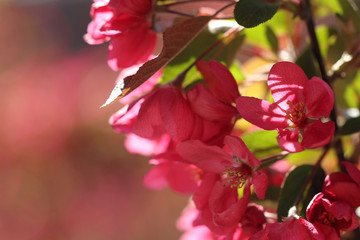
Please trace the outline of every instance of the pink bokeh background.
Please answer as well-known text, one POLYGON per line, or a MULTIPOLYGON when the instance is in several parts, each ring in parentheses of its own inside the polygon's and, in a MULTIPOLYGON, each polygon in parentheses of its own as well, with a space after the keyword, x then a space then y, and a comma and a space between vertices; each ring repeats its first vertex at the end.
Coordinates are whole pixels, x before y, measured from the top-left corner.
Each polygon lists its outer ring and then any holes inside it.
POLYGON ((143 177, 150 167, 144 157, 127 153, 123 145, 124 136, 116 133, 108 124, 108 118, 121 107, 117 102, 106 109, 98 109, 105 101, 114 85, 118 73, 113 72, 107 65, 107 44, 96 46, 88 46, 82 38, 89 20, 90 0, 6 0, 0 2, 0 105, 1 112, 0 131, 0 240, 128 240, 177 239, 181 233, 175 228, 175 221, 188 200, 188 196, 177 195, 167 189, 160 192, 151 191, 142 185, 143 177))

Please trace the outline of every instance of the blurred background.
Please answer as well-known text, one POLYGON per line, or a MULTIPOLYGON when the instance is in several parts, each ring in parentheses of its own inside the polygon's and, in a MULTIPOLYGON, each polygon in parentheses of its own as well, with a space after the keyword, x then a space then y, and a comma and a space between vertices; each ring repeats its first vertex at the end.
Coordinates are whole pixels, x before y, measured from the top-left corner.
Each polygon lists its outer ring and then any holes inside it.
POLYGON ((127 153, 123 146, 123 136, 114 132, 108 124, 108 118, 122 106, 114 104, 105 109, 99 109, 109 95, 118 74, 110 70, 107 64, 107 44, 96 46, 88 46, 83 40, 83 35, 90 20, 89 11, 92 0, 0 0, 0 7, 0 142, 0 240, 128 240, 177 239, 180 235, 175 226, 175 221, 188 200, 188 196, 180 196, 168 190, 157 192, 146 189, 142 183, 142 178, 149 168, 146 158, 127 153))

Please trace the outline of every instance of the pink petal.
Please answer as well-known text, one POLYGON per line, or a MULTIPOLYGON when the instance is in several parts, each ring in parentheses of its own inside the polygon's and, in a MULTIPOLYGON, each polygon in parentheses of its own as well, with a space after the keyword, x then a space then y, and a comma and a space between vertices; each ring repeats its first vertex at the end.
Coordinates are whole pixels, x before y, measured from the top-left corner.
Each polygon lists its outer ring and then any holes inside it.
POLYGON ((152 10, 152 1, 150 0, 120 0, 122 1, 116 0, 110 0, 109 5, 110 8, 114 9, 114 11, 118 14, 126 13, 129 14, 135 15, 141 17, 146 17, 152 10))
POLYGON ((160 110, 160 114, 165 128, 169 135, 176 141, 180 141, 189 140, 193 132, 196 127, 194 124, 195 119, 195 115, 191 109, 188 103, 184 98, 182 94, 180 89, 176 88, 171 88, 167 87, 162 89, 161 93, 160 110))
POLYGON ((307 76, 305 74, 301 68, 295 64, 290 62, 279 62, 274 64, 269 73, 268 84, 273 96, 274 101, 278 104, 281 109, 287 110, 289 106, 288 106, 287 102, 290 101, 295 104, 299 102, 304 102, 304 97, 303 90, 305 85, 308 80, 307 76))
POLYGON ((128 133, 126 137, 125 142, 124 144, 127 150, 131 153, 142 154, 140 155, 148 156, 158 154, 165 151, 168 147, 171 139, 170 138, 167 134, 162 135, 159 139, 149 139, 143 138, 131 133, 128 133))
POLYGON ((247 164, 253 167, 258 167, 261 163, 250 151, 245 144, 242 139, 237 137, 231 136, 226 136, 224 141, 225 143, 230 149, 233 155, 234 155, 240 159, 240 161, 242 161, 247 164))
MULTIPOLYGON (((192 139, 199 139, 200 140, 209 145, 216 145, 221 147, 224 146, 224 137, 230 134, 233 129, 234 124, 235 123, 231 121, 227 122, 213 122, 201 120, 202 131, 198 138, 194 135, 192 135, 192 139)), ((195 125, 199 127, 199 124, 195 125)))
POLYGON ((193 111, 202 118, 211 121, 230 121, 237 114, 237 110, 233 107, 231 105, 227 105, 220 101, 206 88, 202 84, 198 84, 186 93, 189 102, 193 111))
POLYGON ((197 68, 201 73, 207 86, 208 86, 213 94, 220 100, 226 103, 230 104, 234 102, 236 98, 240 96, 238 91, 238 87, 234 78, 227 68, 221 64, 215 61, 211 61, 208 63, 204 61, 200 60, 196 65, 197 68))
POLYGON ((244 186, 244 193, 242 198, 238 200, 238 195, 237 188, 232 188, 224 187, 220 180, 214 187, 209 199, 209 207, 212 212, 214 217, 214 221, 215 225, 223 227, 230 227, 236 225, 244 215, 248 204, 250 199, 250 185, 248 184, 244 186))
POLYGON ((283 149, 290 152, 298 152, 304 150, 304 148, 299 142, 299 134, 297 130, 292 131, 288 129, 283 129, 279 131, 277 139, 279 146, 283 149))
POLYGON ((356 182, 356 183, 360 188, 360 172, 358 168, 353 164, 349 162, 342 162, 342 163, 345 167, 349 175, 354 182, 356 182))
POLYGON ((349 203, 352 207, 356 207, 360 206, 360 189, 355 183, 351 182, 337 182, 325 187, 325 189, 323 189, 324 194, 330 198, 345 201, 349 203))
POLYGON ((193 196, 193 199, 197 209, 203 210, 208 204, 208 202, 212 189, 215 184, 219 179, 219 175, 217 174, 209 173, 205 173, 203 176, 202 181, 199 186, 196 190, 193 196))
POLYGON ((91 15, 93 19, 88 25, 87 29, 87 33, 84 37, 84 39, 87 43, 92 45, 95 44, 100 44, 106 41, 110 40, 110 37, 105 36, 100 30, 104 24, 105 24, 109 21, 114 17, 114 14, 112 10, 108 8, 108 6, 104 3, 93 3, 91 9, 91 15))
POLYGON ((149 25, 145 22, 136 28, 129 29, 129 30, 121 34, 114 36, 111 41, 109 45, 109 52, 108 63, 111 68, 115 71, 121 68, 126 68, 146 61, 153 52, 156 42, 156 35, 149 30, 149 25))
POLYGON ((315 118, 328 117, 333 107, 334 103, 334 94, 332 90, 328 84, 321 79, 317 77, 313 77, 310 81, 307 81, 304 90, 305 100, 305 104, 308 116, 315 118))
POLYGON ((314 148, 323 146, 330 142, 334 134, 335 128, 335 124, 331 121, 324 123, 322 123, 320 119, 310 124, 306 125, 303 135, 303 140, 301 144, 303 147, 308 148, 314 148))
POLYGON ((268 186, 268 178, 264 170, 260 170, 258 171, 254 171, 252 181, 253 187, 254 185, 254 190, 259 199, 265 199, 265 196, 266 190, 268 186))
POLYGON ((136 121, 139 111, 140 108, 145 99, 143 98, 142 98, 129 105, 124 106, 124 107, 111 116, 109 120, 109 124, 118 132, 123 132, 127 133, 132 131, 132 129, 136 121))
MULTIPOLYGON (((304 226, 305 226, 310 235, 314 238, 312 239, 321 240, 325 240, 325 237, 321 231, 320 231, 311 223, 302 218, 299 218, 299 222, 304 226)), ((294 236, 296 236, 295 234, 294 236)))
POLYGON ((185 194, 189 194, 194 192, 198 186, 197 181, 195 178, 196 167, 192 166, 189 164, 181 162, 175 161, 174 160, 176 159, 172 159, 167 176, 168 182, 171 189, 178 193, 185 194))
POLYGON ((286 115, 284 111, 278 107, 278 105, 274 103, 272 104, 266 101, 259 99, 251 97, 246 97, 240 96, 236 101, 236 105, 239 112, 242 117, 249 122, 253 124, 266 130, 282 129, 288 127, 286 115))
POLYGON ((165 131, 162 120, 160 114, 161 89, 157 89, 146 96, 146 99, 141 106, 137 119, 133 127, 132 132, 137 135, 144 138, 154 139, 158 138, 165 133, 165 131))
POLYGON ((225 167, 229 167, 232 166, 234 161, 231 155, 223 150, 217 146, 209 146, 205 144, 198 140, 191 140, 179 143, 176 149, 178 153, 184 160, 197 166, 207 172, 216 173, 222 173, 225 171, 225 167))
POLYGON ((335 201, 331 202, 330 200, 324 198, 322 202, 323 205, 326 211, 328 212, 336 218, 336 220, 340 220, 343 219, 348 222, 348 221, 352 219, 352 212, 354 211, 352 207, 346 202, 342 201, 335 201))
POLYGON ((359 227, 359 221, 355 211, 353 209, 352 214, 351 223, 352 224, 348 227, 341 230, 347 231, 350 231, 355 229, 359 227))
POLYGON ((161 190, 168 186, 168 182, 166 178, 168 170, 170 165, 167 163, 163 163, 156 166, 152 167, 149 171, 145 176, 143 180, 144 185, 149 188, 155 190, 161 190))

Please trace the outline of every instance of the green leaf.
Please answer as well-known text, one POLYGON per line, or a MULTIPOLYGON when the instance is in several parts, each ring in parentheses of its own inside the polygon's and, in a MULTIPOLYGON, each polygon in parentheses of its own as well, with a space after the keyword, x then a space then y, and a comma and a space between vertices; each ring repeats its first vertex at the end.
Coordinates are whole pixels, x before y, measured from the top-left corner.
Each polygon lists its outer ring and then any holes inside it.
MULTIPOLYGON (((294 206, 295 202, 300 194, 301 190, 314 166, 310 165, 303 165, 296 168, 290 172, 287 176, 281 192, 280 197, 279 203, 277 211, 278 217, 278 221, 282 221, 283 218, 288 216, 289 209, 294 206)), ((319 167, 315 174, 315 175, 309 186, 308 185, 303 195, 299 205, 300 213, 299 211, 300 216, 305 217, 306 208, 309 203, 315 194, 321 191, 322 185, 325 178, 325 173, 323 169, 319 167)))
POLYGON ((347 135, 355 133, 360 131, 360 117, 356 117, 358 118, 352 118, 347 120, 341 129, 339 129, 338 134, 341 135, 347 135))
POLYGON ((281 152, 282 150, 279 146, 277 140, 277 131, 268 131, 263 130, 259 131, 253 132, 247 134, 242 138, 245 143, 249 149, 255 156, 259 158, 262 157, 275 154, 281 152))
POLYGON ((280 2, 269 3, 264 0, 241 0, 236 3, 234 11, 235 20, 241 25, 247 28, 257 27, 256 26, 269 20, 273 17, 279 8, 281 4, 280 2))
POLYGON ((267 26, 266 27, 266 36, 272 50, 276 55, 278 51, 278 40, 276 35, 271 27, 267 26))
MULTIPOLYGON (((168 82, 173 80, 189 66, 205 51, 213 44, 222 37, 223 33, 212 33, 206 28, 177 56, 165 67, 162 78, 161 84, 164 84, 168 82)), ((244 40, 245 36, 242 32, 235 33, 234 39, 229 43, 223 41, 219 44, 202 59, 206 61, 212 59, 221 62, 225 63, 225 65, 229 67, 232 63, 235 57, 238 50, 241 46, 244 40)), ((185 78, 184 85, 188 85, 195 81, 200 79, 201 75, 197 72, 196 68, 192 68, 187 74, 185 78)))
POLYGON ((311 49, 311 46, 308 47, 308 48, 303 51, 297 59, 295 63, 300 67, 301 67, 309 79, 313 77, 314 76, 320 76, 318 71, 316 67, 314 66, 317 66, 314 60, 311 49))
POLYGON ((185 20, 167 29, 163 34, 163 49, 157 57, 143 64, 139 69, 135 75, 128 76, 117 83, 106 102, 100 107, 102 108, 125 96, 141 85, 159 70, 166 65, 180 53, 207 25, 209 21, 214 17, 212 16, 201 16, 185 20))

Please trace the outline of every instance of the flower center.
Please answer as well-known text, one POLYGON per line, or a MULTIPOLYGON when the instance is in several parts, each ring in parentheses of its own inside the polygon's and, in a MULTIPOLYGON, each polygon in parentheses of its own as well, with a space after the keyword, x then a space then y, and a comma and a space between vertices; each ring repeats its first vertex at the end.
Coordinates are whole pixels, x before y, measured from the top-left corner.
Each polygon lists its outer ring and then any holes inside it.
POLYGON ((319 216, 318 221, 326 225, 331 226, 335 223, 335 217, 331 215, 327 212, 324 212, 319 216))
POLYGON ((242 188, 246 182, 247 180, 251 175, 252 171, 250 167, 247 165, 243 164, 239 167, 225 167, 226 169, 224 173, 223 172, 224 178, 224 179, 226 182, 225 186, 228 186, 232 188, 242 188))
POLYGON ((289 106, 289 110, 286 111, 286 116, 295 126, 300 128, 304 127, 307 118, 306 115, 305 104, 302 102, 301 102, 294 104, 290 101, 286 102, 289 106))

